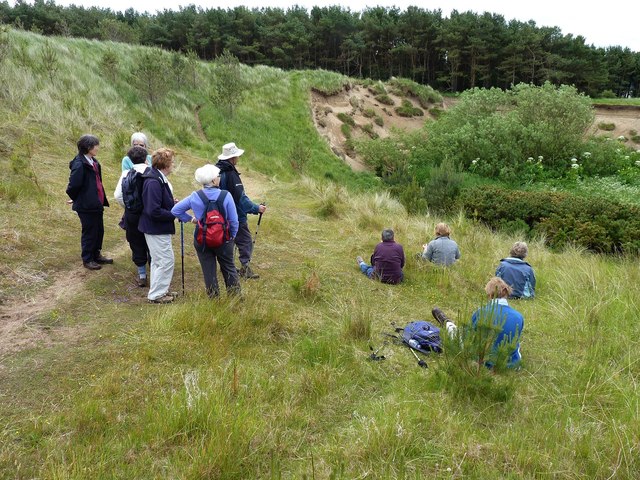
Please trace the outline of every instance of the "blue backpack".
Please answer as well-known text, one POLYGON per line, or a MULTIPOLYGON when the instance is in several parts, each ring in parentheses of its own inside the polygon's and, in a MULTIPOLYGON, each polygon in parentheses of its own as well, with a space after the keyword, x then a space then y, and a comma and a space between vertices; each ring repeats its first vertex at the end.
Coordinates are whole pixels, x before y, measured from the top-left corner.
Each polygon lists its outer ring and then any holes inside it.
POLYGON ((410 347, 423 353, 428 353, 432 351, 438 353, 442 353, 442 345, 440 335, 440 329, 431 323, 426 321, 415 321, 406 325, 402 331, 402 341, 410 347))

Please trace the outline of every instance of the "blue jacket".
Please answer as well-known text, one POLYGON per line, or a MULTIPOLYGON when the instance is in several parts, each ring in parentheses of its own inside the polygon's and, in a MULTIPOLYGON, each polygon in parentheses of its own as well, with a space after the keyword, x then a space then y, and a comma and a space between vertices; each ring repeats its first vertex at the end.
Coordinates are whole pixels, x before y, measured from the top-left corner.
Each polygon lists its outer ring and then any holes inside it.
POLYGON ((174 205, 174 201, 172 193, 168 183, 164 180, 161 173, 155 168, 150 168, 144 175, 144 181, 142 194, 143 202, 143 209, 138 226, 139 231, 148 234, 158 235, 167 234, 175 234, 175 226, 174 222, 175 218, 171 212, 174 205))
POLYGON ((259 205, 251 201, 244 191, 244 187, 240 178, 240 174, 234 165, 227 160, 220 160, 215 164, 221 171, 220 188, 229 191, 232 196, 236 206, 238 218, 240 224, 247 222, 247 214, 259 214, 259 205))
MULTIPOLYGON (((190 222, 192 218, 201 219, 205 211, 205 206, 195 190, 190 196, 180 201, 172 208, 171 213, 184 223, 190 222), (185 212, 192 209, 193 217, 185 212)), ((229 224, 229 232, 232 239, 236 236, 239 226, 237 211, 232 197, 229 193, 224 199, 223 206, 225 210, 223 213, 225 219, 229 224)), ((208 199, 213 200, 217 200, 221 192, 220 188, 204 188, 203 190, 208 199)))
POLYGON ((512 257, 508 257, 502 260, 496 270, 496 276, 502 278, 506 283, 512 287, 513 291, 510 298, 533 298, 535 295, 536 280, 534 272, 530 264, 521 259, 512 257))
POLYGON ((448 236, 440 236, 430 242, 429 243, 426 250, 422 255, 423 258, 439 265, 449 266, 453 264, 456 260, 460 258, 460 252, 457 243, 449 238, 448 236))
MULTIPOLYGON (((109 206, 106 194, 104 196, 104 201, 101 205, 98 195, 97 184, 95 172, 93 167, 82 154, 78 154, 69 164, 70 172, 69 182, 65 192, 73 202, 72 209, 77 212, 90 213, 102 212, 105 206, 109 206)), ((98 172, 101 182, 102 180, 101 169, 100 165, 94 157, 93 161, 98 165, 98 172)))
MULTIPOLYGON (((524 319, 522 314, 509 306, 506 299, 498 299, 475 311, 472 317, 472 323, 475 328, 478 320, 489 315, 493 316, 493 325, 499 325, 504 322, 503 326, 496 339, 493 346, 494 352, 503 343, 515 342, 508 362, 508 367, 514 367, 521 360, 520 347, 520 340, 524 326, 524 319)), ((486 362, 490 366, 492 362, 486 362)))

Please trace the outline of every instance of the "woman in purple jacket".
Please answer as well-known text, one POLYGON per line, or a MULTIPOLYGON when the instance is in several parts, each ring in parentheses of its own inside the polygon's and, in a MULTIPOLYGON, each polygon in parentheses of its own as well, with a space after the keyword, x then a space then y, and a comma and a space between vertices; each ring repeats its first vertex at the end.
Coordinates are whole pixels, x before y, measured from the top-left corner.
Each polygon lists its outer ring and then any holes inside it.
POLYGON ((171 185, 166 177, 173 171, 174 152, 167 148, 161 148, 152 153, 152 167, 145 175, 142 192, 143 204, 143 210, 137 227, 145 236, 151 258, 151 269, 150 288, 148 294, 148 300, 152 303, 171 303, 177 294, 169 291, 174 269, 175 260, 172 245, 171 237, 175 232, 174 215, 170 212, 175 203, 171 185))
POLYGON ((217 264, 219 264, 225 283, 227 294, 239 294, 241 291, 238 272, 235 266, 233 255, 234 251, 234 239, 238 233, 239 225, 238 216, 234 200, 230 193, 219 188, 220 180, 220 169, 216 166, 208 164, 195 170, 195 180, 203 186, 202 190, 192 192, 190 196, 180 201, 172 208, 172 212, 181 222, 197 224, 206 211, 206 206, 198 192, 202 192, 208 200, 215 201, 224 193, 225 197, 222 203, 223 212, 221 212, 229 226, 230 239, 217 248, 204 247, 197 243, 194 231, 194 245, 203 273, 206 291, 210 298, 215 298, 219 296, 219 289, 217 275, 217 264), (193 216, 186 213, 189 209, 193 212, 193 216))
POLYGON ((371 278, 379 279, 382 283, 397 284, 403 281, 403 269, 405 262, 405 257, 403 247, 394 241, 394 232, 390 229, 384 229, 381 236, 382 241, 375 248, 371 258, 371 265, 366 264, 360 255, 356 259, 362 273, 371 278))

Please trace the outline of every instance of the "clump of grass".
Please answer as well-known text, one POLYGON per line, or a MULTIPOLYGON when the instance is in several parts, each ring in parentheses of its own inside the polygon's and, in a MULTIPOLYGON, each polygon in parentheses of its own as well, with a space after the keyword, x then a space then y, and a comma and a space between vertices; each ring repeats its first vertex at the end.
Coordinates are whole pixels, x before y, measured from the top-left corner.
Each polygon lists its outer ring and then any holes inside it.
POLYGON ((357 97, 353 96, 352 95, 349 99, 349 102, 352 107, 357 110, 361 106, 361 102, 357 97))
POLYGON ((386 89, 384 85, 381 81, 379 81, 375 83, 368 86, 368 90, 375 96, 379 95, 383 95, 387 93, 386 89))
POLYGON ((371 108, 365 108, 362 113, 364 117, 368 118, 372 118, 375 117, 375 110, 371 108))
POLYGON ((394 100, 387 94, 385 92, 384 94, 376 95, 375 98, 378 102, 382 104, 391 106, 395 104, 394 100))
POLYGON ((361 127, 364 132, 368 134, 370 138, 375 139, 379 138, 379 136, 374 130, 373 124, 366 124, 361 127))
POLYGON ((410 118, 416 116, 423 116, 424 114, 423 110, 419 108, 413 106, 413 105, 408 99, 403 99, 400 107, 395 108, 395 112, 402 117, 406 117, 410 118))
POLYGON ((330 96, 335 95, 341 92, 350 85, 349 78, 339 73, 318 69, 320 70, 305 71, 306 76, 312 90, 324 96, 330 96))
POLYGON ((352 138, 351 127, 349 124, 345 123, 344 122, 341 126, 341 131, 342 133, 346 139, 350 139, 352 138))
POLYGON ((384 120, 381 116, 377 115, 374 118, 374 123, 379 126, 382 127, 384 124, 384 120))
POLYGON ((422 85, 409 79, 403 78, 392 78, 390 82, 399 92, 401 96, 406 96, 410 95, 417 98, 422 108, 426 108, 435 103, 442 103, 442 97, 438 92, 428 85, 422 85))
POLYGON ((296 296, 302 299, 307 300, 314 301, 320 296, 321 286, 320 278, 318 274, 315 270, 313 270, 299 278, 290 281, 290 284, 296 296))
POLYGON ((604 122, 600 122, 599 124, 598 122, 598 127, 600 130, 609 131, 613 131, 615 128, 615 123, 604 122))
POLYGON ((343 112, 341 112, 336 115, 339 120, 345 124, 352 126, 352 127, 356 125, 355 121, 352 116, 349 115, 343 112))

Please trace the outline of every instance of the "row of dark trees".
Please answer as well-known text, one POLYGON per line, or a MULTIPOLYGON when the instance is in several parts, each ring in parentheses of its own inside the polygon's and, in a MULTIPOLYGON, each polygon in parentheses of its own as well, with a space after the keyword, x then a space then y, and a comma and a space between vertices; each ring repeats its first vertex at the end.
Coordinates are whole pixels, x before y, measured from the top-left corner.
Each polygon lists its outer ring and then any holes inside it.
POLYGON ((18 0, 12 8, 6 0, 0 4, 0 22, 47 35, 73 36, 151 45, 182 52, 194 51, 203 59, 215 59, 226 49, 246 64, 266 64, 287 69, 320 68, 337 71, 347 75, 384 79, 394 76, 406 77, 444 91, 458 92, 473 87, 507 87, 522 82, 540 85, 548 80, 555 84, 573 84, 581 91, 593 96, 637 96, 640 89, 640 53, 618 46, 599 48, 586 44, 584 37, 564 34, 556 27, 539 27, 533 22, 509 21, 497 14, 453 11, 449 17, 443 17, 441 10, 427 10, 409 6, 404 12, 397 8, 375 7, 356 13, 340 6, 315 7, 308 11, 302 7, 249 9, 245 7, 204 9, 193 6, 151 14, 133 11, 114 12, 107 8, 61 7, 52 1, 36 0, 31 4, 18 0))

